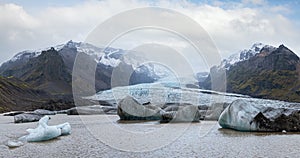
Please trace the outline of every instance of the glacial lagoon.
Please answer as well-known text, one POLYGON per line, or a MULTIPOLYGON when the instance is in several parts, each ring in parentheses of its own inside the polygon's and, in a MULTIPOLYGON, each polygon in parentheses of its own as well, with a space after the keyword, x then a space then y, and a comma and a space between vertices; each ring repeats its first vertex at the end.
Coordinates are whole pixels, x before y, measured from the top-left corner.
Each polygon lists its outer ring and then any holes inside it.
MULTIPOLYGON (((202 120, 198 123, 172 123, 162 124, 157 121, 120 121, 118 115, 72 115, 57 114, 50 117, 49 125, 57 125, 65 122, 69 122, 72 128, 72 134, 59 137, 53 140, 35 143, 26 143, 22 146, 17 148, 10 148, 6 145, 9 140, 13 140, 27 134, 26 129, 36 127, 36 122, 31 123, 15 124, 13 116, 0 116, 0 157, 147 157, 245 157, 298 157, 300 154, 299 148, 300 138, 300 133, 290 132, 242 132, 221 128, 217 121, 202 120)), ((131 95, 137 98, 141 102, 172 103, 185 102, 197 105, 212 105, 219 102, 230 103, 236 99, 240 99, 253 102, 261 106, 288 106, 288 103, 277 101, 251 98, 247 96, 209 91, 184 87, 179 87, 173 84, 151 83, 153 84, 144 84, 125 87, 118 87, 114 89, 101 92, 87 98, 97 100, 105 100, 109 102, 116 101, 127 95, 131 95)))
MULTIPOLYGON (((161 144, 166 144, 154 149, 148 148, 153 145, 147 136, 140 140, 147 151, 142 152, 122 150, 116 146, 122 146, 120 138, 127 140, 128 145, 137 143, 125 137, 124 130, 142 134, 150 133, 165 127, 165 125, 154 121, 150 122, 132 122, 130 123, 118 122, 118 116, 114 115, 75 116, 56 115, 51 117, 50 125, 59 124, 65 122, 69 122, 72 127, 72 134, 67 136, 63 136, 53 140, 37 143, 27 143, 19 148, 9 149, 5 144, 8 140, 13 139, 25 134, 26 129, 35 127, 37 123, 13 124, 13 117, 6 117, 0 116, 0 157, 147 157, 239 157, 298 157, 300 153, 299 149, 300 133, 285 133, 241 132, 220 128, 216 121, 202 121, 199 123, 191 123, 186 130, 171 142, 164 142, 165 137, 172 137, 175 133, 163 133, 157 138, 157 142, 161 142, 161 144), (111 143, 105 143, 96 135, 101 135, 104 127, 106 132, 118 134, 120 137, 110 137, 113 135, 107 135, 111 143), (120 129, 116 131, 111 129, 112 125, 120 129), (100 131, 97 133, 92 133, 96 131, 100 131)), ((178 123, 173 124, 169 124, 169 128, 178 129, 185 128, 187 124, 178 123)), ((127 150, 132 150, 129 145, 127 150)))

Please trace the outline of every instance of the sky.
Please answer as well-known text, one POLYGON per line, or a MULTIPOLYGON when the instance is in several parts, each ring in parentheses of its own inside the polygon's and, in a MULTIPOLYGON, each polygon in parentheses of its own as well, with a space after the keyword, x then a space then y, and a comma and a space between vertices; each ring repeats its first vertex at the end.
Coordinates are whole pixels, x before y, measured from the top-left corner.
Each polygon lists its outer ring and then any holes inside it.
MULTIPOLYGON (((205 31, 209 34, 223 58, 224 58, 243 49, 249 48, 255 43, 260 42, 271 45, 276 46, 283 44, 300 56, 300 9, 300 2, 297 0, 292 0, 288 1, 284 0, 225 0, 221 1, 215 0, 186 0, 178 1, 169 0, 165 1, 125 0, 105 0, 101 1, 93 0, 53 0, 49 1, 31 0, 0 0, 0 63, 7 61, 17 53, 26 50, 31 50, 49 47, 64 43, 70 40, 77 41, 84 41, 92 30, 104 21, 117 14, 128 10, 142 7, 153 6, 161 7, 171 9, 179 12, 191 18, 201 25, 205 31)), ((120 42, 114 46, 126 49, 131 48, 133 44, 138 45, 138 40, 134 40, 139 35, 133 35, 129 38, 124 42, 120 42), (128 39, 133 41, 128 42, 128 39)), ((180 47, 181 50, 189 50, 183 42, 171 40, 174 47, 180 47)), ((149 40, 163 43, 165 39, 153 35, 149 40)))

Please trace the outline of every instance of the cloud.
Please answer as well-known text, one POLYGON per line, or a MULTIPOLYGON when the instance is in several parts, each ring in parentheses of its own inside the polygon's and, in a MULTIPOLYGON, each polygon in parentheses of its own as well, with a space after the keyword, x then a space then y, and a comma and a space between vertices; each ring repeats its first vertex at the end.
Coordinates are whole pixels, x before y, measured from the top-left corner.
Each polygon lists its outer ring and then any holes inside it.
MULTIPOLYGON (((21 6, 14 4, 0 4, 0 50, 1 54, 0 63, 8 59, 16 53, 23 50, 41 48, 63 43, 71 39, 78 41, 84 41, 87 35, 99 24, 110 17, 120 12, 135 8, 149 6, 156 6, 173 9, 182 13, 190 17, 196 21, 209 33, 224 58, 241 49, 247 48, 256 42, 261 42, 277 46, 282 43, 286 45, 296 52, 300 52, 300 47, 296 41, 300 41, 300 32, 293 22, 282 13, 291 9, 286 6, 272 6, 265 1, 261 0, 245 0, 240 3, 235 3, 234 7, 229 8, 225 7, 226 3, 218 1, 212 4, 197 4, 187 1, 139 1, 119 0, 97 1, 92 0, 79 3, 74 5, 61 7, 45 7, 36 12, 31 12, 21 6), (248 5, 258 5, 261 7, 248 7, 248 5)), ((159 38, 154 41, 158 42, 164 38, 159 38)), ((126 43, 120 44, 120 46, 125 47, 126 43)))
POLYGON ((242 2, 246 4, 250 4, 259 5, 263 5, 267 3, 265 0, 243 0, 242 2))

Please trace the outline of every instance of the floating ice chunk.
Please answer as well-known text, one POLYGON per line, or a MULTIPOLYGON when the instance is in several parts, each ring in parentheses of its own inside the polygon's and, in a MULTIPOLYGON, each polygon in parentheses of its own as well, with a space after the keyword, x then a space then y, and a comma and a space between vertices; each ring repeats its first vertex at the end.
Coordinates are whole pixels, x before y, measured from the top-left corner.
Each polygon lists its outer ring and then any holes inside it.
POLYGON ((225 128, 229 128, 241 131, 284 131, 288 132, 291 131, 296 132, 300 131, 300 104, 294 103, 290 103, 280 102, 280 104, 273 103, 269 105, 262 102, 255 102, 243 100, 236 100, 229 105, 222 113, 219 118, 219 123, 221 127, 225 128))
POLYGON ((68 122, 55 126, 61 129, 61 135, 67 135, 71 134, 71 127, 69 123, 68 122))
POLYGON ((48 126, 48 122, 50 118, 49 116, 45 116, 39 120, 38 127, 34 129, 28 129, 26 130, 29 134, 18 139, 22 141, 32 142, 36 142, 48 140, 56 138, 61 135, 63 135, 70 134, 71 130, 71 127, 69 123, 66 123, 55 126, 48 126))
POLYGON ((10 140, 7 142, 7 146, 10 148, 14 148, 19 147, 24 145, 25 144, 21 141, 17 140, 10 140))
POLYGON ((227 107, 222 113, 219 118, 219 123, 221 127, 235 129, 241 131, 253 131, 257 130, 257 125, 254 123, 252 123, 254 117, 260 112, 260 108, 259 108, 254 104, 253 103, 242 100, 236 100, 227 107))

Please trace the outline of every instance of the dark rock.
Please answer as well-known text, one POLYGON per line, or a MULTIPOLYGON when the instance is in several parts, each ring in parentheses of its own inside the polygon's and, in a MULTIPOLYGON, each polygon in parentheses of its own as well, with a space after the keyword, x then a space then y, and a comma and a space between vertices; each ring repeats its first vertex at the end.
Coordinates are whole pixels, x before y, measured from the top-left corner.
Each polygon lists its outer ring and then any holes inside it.
POLYGON ((167 112, 174 111, 178 111, 179 110, 179 106, 177 105, 171 105, 167 107, 163 109, 163 110, 167 112))
POLYGON ((3 114, 3 116, 14 116, 19 114, 26 113, 23 111, 15 111, 11 112, 8 112, 3 114))
POLYGON ((58 111, 57 113, 63 114, 74 115, 94 115, 111 114, 117 114, 117 109, 116 107, 108 106, 95 105, 91 106, 80 106, 72 108, 71 109, 58 111))
POLYGON ((17 123, 34 122, 39 121, 41 117, 42 118, 45 115, 56 115, 57 112, 53 111, 46 110, 42 109, 38 109, 32 112, 24 112, 16 115, 12 115, 10 116, 14 116, 14 122, 17 123))
POLYGON ((163 110, 167 110, 165 109, 169 107, 184 106, 188 106, 193 104, 187 103, 165 103, 164 105, 160 105, 160 106, 163 110))
POLYGON ((23 114, 15 115, 14 118, 14 123, 19 123, 34 122, 38 121, 45 115, 42 115, 34 113, 21 113, 23 114))
POLYGON ((160 122, 163 123, 168 123, 173 120, 173 119, 175 116, 177 112, 178 111, 167 111, 169 112, 165 112, 162 114, 160 122))
POLYGON ((162 114, 161 119, 161 123, 176 122, 199 122, 200 118, 201 118, 201 114, 199 113, 198 106, 188 105, 184 106, 173 106, 168 109, 170 111, 164 112, 162 114), (173 109, 177 111, 171 111, 173 109))
POLYGON ((198 108, 200 110, 208 110, 209 107, 206 105, 199 105, 198 108))
POLYGON ((189 88, 195 89, 199 89, 199 85, 195 84, 186 84, 186 87, 189 88))
POLYGON ((200 118, 200 120, 205 120, 207 110, 199 110, 200 118))
POLYGON ((58 115, 59 114, 67 114, 67 113, 69 109, 67 110, 62 110, 56 111, 58 115))
POLYGON ((271 108, 266 111, 262 112, 261 112, 254 117, 253 122, 257 124, 259 129, 261 130, 270 131, 280 131, 299 132, 300 130, 300 109, 290 109, 282 108, 274 109, 276 108, 271 108), (276 111, 276 114, 271 118, 265 116, 270 116, 270 114, 274 115, 274 111, 276 111))
POLYGON ((102 108, 106 115, 107 114, 116 115, 117 113, 117 108, 115 107, 102 107, 102 108))
POLYGON ((140 104, 137 100, 132 97, 128 96, 127 96, 119 102, 118 107, 117 113, 119 116, 121 120, 160 120, 161 116, 162 109, 156 106, 150 105, 152 104, 144 105, 140 104))
POLYGON ((68 110, 67 109, 67 114, 70 115, 98 115, 105 114, 104 110, 99 106, 83 106, 79 107, 75 107, 68 110))
POLYGON ((228 106, 228 104, 224 103, 213 103, 208 109, 206 112, 205 116, 205 120, 218 120, 219 118, 219 117, 225 108, 223 108, 228 106))
POLYGON ((103 106, 113 106, 114 103, 111 103, 108 101, 99 100, 99 104, 103 106))
POLYGON ((51 111, 42 109, 38 109, 34 111, 33 112, 33 113, 41 115, 56 115, 56 112, 55 111, 51 111))
POLYGON ((117 108, 115 107, 108 107, 105 106, 101 107, 106 114, 109 114, 107 113, 112 114, 117 114, 117 108))

